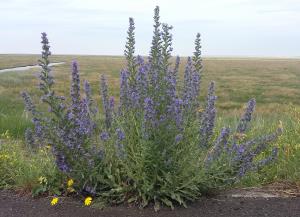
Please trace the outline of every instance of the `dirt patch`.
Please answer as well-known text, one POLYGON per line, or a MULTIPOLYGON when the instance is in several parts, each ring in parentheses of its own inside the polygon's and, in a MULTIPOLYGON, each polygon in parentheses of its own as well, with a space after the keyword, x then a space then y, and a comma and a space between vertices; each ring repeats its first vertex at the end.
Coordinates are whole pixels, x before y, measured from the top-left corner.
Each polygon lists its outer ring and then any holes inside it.
POLYGON ((281 182, 279 183, 275 183, 265 186, 261 187, 245 188, 233 189, 224 193, 228 196, 235 198, 285 198, 296 197, 300 197, 300 188, 298 184, 297 183, 281 182))
POLYGON ((190 204, 188 208, 179 207, 172 211, 168 208, 163 208, 158 212, 154 212, 153 208, 147 208, 142 210, 134 207, 127 207, 123 206, 113 207, 108 207, 102 210, 90 207, 83 207, 80 201, 69 198, 62 198, 59 204, 55 206, 50 206, 50 198, 44 198, 34 199, 29 196, 21 196, 9 191, 0 191, 0 217, 56 217, 107 217, 223 217, 242 217, 246 216, 255 217, 267 216, 278 217, 293 217, 300 216, 300 197, 284 197, 269 197, 265 198, 259 197, 254 198, 252 197, 232 197, 231 192, 211 198, 204 198, 194 203, 190 204))

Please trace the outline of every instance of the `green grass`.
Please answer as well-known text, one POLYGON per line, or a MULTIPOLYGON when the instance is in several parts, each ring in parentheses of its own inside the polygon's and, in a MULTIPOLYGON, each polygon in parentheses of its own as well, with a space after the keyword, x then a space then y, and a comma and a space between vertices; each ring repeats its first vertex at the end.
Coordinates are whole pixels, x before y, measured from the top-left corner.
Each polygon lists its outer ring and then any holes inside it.
POLYGON ((30 191, 40 186, 39 181, 38 182, 39 177, 46 177, 49 183, 56 179, 58 172, 55 165, 53 157, 48 153, 51 151, 46 148, 41 149, 36 152, 31 152, 26 148, 25 148, 23 143, 19 141, 12 140, 2 135, 0 138, 0 172, 1 176, 0 183, 0 188, 8 188, 19 189, 23 191, 30 191))
MULTIPOLYGON (((234 59, 206 58, 204 61, 204 67, 201 97, 204 99, 207 87, 209 81, 216 80, 216 92, 218 97, 217 106, 220 111, 229 111, 233 109, 240 109, 250 98, 255 97, 257 101, 257 112, 270 112, 275 104, 285 104, 292 103, 296 105, 300 105, 300 87, 299 83, 300 75, 300 59, 260 59, 256 58, 248 59, 234 59)), ((38 97, 36 87, 39 81, 36 77, 39 69, 33 69, 25 72, 9 72, 0 74, 0 133, 10 129, 13 136, 19 138, 23 135, 24 128, 28 126, 29 122, 24 115, 20 92, 27 89, 37 101, 38 97)), ((119 78, 119 72, 125 64, 124 58, 116 56, 53 56, 51 61, 65 61, 67 64, 54 67, 54 72, 56 83, 55 89, 61 94, 66 96, 69 92, 69 88, 70 64, 72 59, 78 60, 81 74, 81 79, 90 81, 96 100, 99 100, 99 78, 101 74, 107 75, 111 94, 118 98, 119 78)), ((11 67, 35 63, 39 57, 38 55, 0 55, 0 68, 11 67)), ((183 76, 184 65, 180 66, 180 76, 183 76)), ((182 62, 186 62, 186 58, 182 58, 182 62)))
MULTIPOLYGON (((284 133, 276 144, 281 147, 277 163, 271 165, 258 174, 251 174, 243 180, 242 185, 254 185, 283 180, 300 181, 300 82, 300 59, 231 59, 205 58, 204 63, 204 69, 201 95, 204 100, 208 83, 211 79, 216 81, 216 91, 218 98, 217 103, 218 111, 223 118, 218 120, 218 126, 233 125, 241 113, 243 105, 253 96, 257 101, 256 115, 252 124, 253 129, 248 136, 264 134, 275 128, 280 119, 283 123, 284 133), (291 102, 295 106, 288 106, 291 102)), ((8 130, 14 139, 23 139, 24 131, 31 123, 24 110, 24 105, 19 93, 23 90, 29 91, 35 102, 39 103, 39 97, 36 87, 38 83, 37 74, 39 69, 33 69, 25 72, 9 72, 0 74, 0 134, 8 130)), ((52 61, 65 61, 66 65, 55 66, 53 69, 56 82, 55 88, 59 94, 69 95, 69 88, 70 64, 72 59, 78 59, 82 80, 88 80, 91 84, 94 97, 100 107, 99 84, 99 78, 101 74, 107 75, 111 95, 118 99, 119 78, 119 72, 125 64, 123 57, 99 56, 53 56, 52 61)), ((20 66, 35 63, 39 56, 35 55, 0 55, 0 68, 20 66)), ((180 76, 183 75, 184 65, 180 69, 180 76)), ((35 172, 34 179, 41 173, 35 172)), ((181 61, 186 62, 185 57, 181 61)))

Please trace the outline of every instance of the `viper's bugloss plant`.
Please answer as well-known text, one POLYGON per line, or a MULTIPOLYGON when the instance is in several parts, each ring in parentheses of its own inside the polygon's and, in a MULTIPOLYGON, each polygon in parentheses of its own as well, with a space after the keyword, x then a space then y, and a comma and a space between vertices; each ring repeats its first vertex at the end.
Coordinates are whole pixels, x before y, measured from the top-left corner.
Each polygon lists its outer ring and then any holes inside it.
POLYGON ((216 109, 215 83, 211 82, 209 86, 206 101, 200 103, 199 99, 201 79, 203 71, 201 53, 200 34, 196 35, 194 57, 188 57, 184 73, 184 82, 178 82, 179 57, 177 57, 174 66, 171 59, 172 43, 171 26, 160 23, 159 8, 154 9, 154 29, 151 50, 148 58, 135 55, 134 19, 130 18, 127 40, 124 53, 128 64, 120 73, 120 96, 119 105, 115 106, 114 98, 109 95, 108 82, 103 74, 100 78, 100 92, 104 115, 99 114, 93 100, 89 83, 84 81, 84 91, 82 91, 78 63, 73 60, 71 68, 70 100, 57 96, 53 89, 54 80, 49 65, 50 47, 46 34, 42 32, 42 52, 40 80, 40 88, 43 94, 42 99, 49 107, 50 113, 38 111, 27 92, 22 93, 27 111, 32 114, 34 127, 26 132, 27 142, 34 147, 50 144, 58 167, 63 174, 75 180, 74 189, 84 195, 103 198, 111 202, 135 202, 144 206, 153 201, 157 209, 161 203, 173 207, 174 202, 185 206, 185 201, 197 199, 206 189, 236 182, 248 172, 257 170, 271 162, 277 156, 277 147, 273 150, 271 155, 264 159, 257 158, 282 132, 281 127, 273 134, 257 138, 245 139, 255 106, 255 100, 251 99, 236 128, 223 127, 219 135, 215 127, 216 109))

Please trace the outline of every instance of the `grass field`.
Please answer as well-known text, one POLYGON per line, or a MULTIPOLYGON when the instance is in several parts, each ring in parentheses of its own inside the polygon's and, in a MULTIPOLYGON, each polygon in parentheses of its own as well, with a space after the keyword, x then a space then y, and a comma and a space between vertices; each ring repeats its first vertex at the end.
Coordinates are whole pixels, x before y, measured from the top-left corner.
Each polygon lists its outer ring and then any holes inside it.
MULTIPOLYGON (((268 132, 276 127, 280 119, 283 123, 285 132, 277 143, 282 148, 278 162, 259 175, 248 176, 242 185, 251 185, 264 182, 270 182, 278 180, 300 180, 300 140, 299 136, 300 130, 300 59, 271 59, 249 58, 204 58, 204 67, 201 97, 205 98, 208 82, 212 80, 216 81, 217 104, 218 112, 224 114, 218 121, 218 125, 230 124, 235 121, 241 112, 244 105, 250 98, 256 98, 257 102, 256 116, 251 133, 256 135, 268 132)), ((37 103, 39 98, 36 87, 38 83, 36 76, 39 70, 34 69, 22 72, 8 72, 0 74, 0 134, 8 130, 13 138, 23 140, 24 131, 31 123, 24 110, 23 101, 20 96, 21 90, 27 90, 37 103)), ((95 99, 99 104, 99 77, 101 73, 107 75, 111 95, 118 99, 119 73, 126 61, 121 57, 115 56, 53 56, 51 61, 64 61, 66 64, 53 67, 56 83, 55 88, 61 95, 68 95, 69 89, 70 65, 73 58, 79 61, 81 79, 90 81, 95 99)), ((0 55, 0 69, 35 64, 40 56, 36 55, 0 55)), ((180 69, 180 76, 183 75, 184 65, 180 69)), ((185 62, 186 58, 180 60, 185 62)))
MULTIPOLYGON (((236 113, 235 109, 240 109, 252 97, 256 98, 257 102, 257 112, 269 114, 276 108, 282 109, 288 104, 300 105, 300 59, 266 59, 252 58, 248 59, 212 58, 208 58, 204 60, 204 70, 201 97, 205 97, 208 82, 212 80, 216 81, 216 90, 218 98, 217 105, 219 112, 236 113)), ((24 108, 20 93, 23 90, 28 90, 32 96, 37 98, 36 89, 38 68, 26 71, 18 72, 8 72, 0 74, 0 133, 9 130, 15 138, 22 136, 24 129, 29 123, 23 112, 24 108)), ((65 61, 66 64, 54 67, 53 71, 55 76, 57 91, 63 95, 67 95, 69 91, 70 64, 72 59, 78 60, 80 68, 81 78, 90 81, 93 89, 93 93, 97 99, 99 95, 99 90, 98 83, 100 74, 105 74, 107 75, 111 93, 118 99, 119 78, 119 72, 125 64, 123 57, 111 56, 53 56, 51 61, 65 61)), ((0 55, 0 69, 35 64, 40 56, 36 55, 0 55)), ((182 75, 184 68, 183 64, 180 69, 182 75)), ((181 61, 186 62, 185 57, 181 61)))

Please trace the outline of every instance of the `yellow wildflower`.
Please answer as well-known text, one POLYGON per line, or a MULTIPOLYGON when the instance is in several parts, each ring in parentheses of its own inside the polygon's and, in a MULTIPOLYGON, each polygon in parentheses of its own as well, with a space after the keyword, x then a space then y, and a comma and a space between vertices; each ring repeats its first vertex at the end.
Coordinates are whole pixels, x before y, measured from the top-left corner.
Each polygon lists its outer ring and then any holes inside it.
POLYGON ((57 198, 59 197, 54 197, 51 201, 51 205, 53 206, 57 204, 59 199, 57 198))
POLYGON ((69 179, 67 182, 67 186, 69 187, 73 186, 74 182, 73 179, 69 179))
POLYGON ((92 197, 86 197, 84 203, 85 206, 87 206, 91 205, 92 201, 92 197))
POLYGON ((40 176, 38 179, 39 183, 42 184, 47 184, 47 178, 43 176, 40 176))

